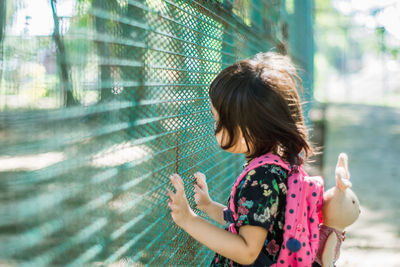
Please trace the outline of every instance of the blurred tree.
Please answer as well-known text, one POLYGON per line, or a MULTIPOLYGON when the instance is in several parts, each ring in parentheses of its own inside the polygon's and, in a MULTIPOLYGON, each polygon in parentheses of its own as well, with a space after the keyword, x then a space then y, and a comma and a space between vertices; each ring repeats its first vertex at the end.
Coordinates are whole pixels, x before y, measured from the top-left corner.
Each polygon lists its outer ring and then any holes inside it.
MULTIPOLYGON (((112 97, 112 88, 110 84, 111 78, 111 66, 107 64, 101 64, 100 67, 101 91, 100 102, 109 101, 112 97)), ((110 48, 108 44, 100 41, 101 42, 96 42, 98 54, 104 58, 110 58, 110 48)), ((108 32, 107 29, 107 23, 111 23, 103 18, 95 17, 95 26, 96 32, 100 33, 104 33, 108 32)), ((107 10, 107 4, 111 1, 103 0, 93 0, 92 6, 101 10, 107 10)))
MULTIPOLYGON (((3 62, 4 48, 3 42, 5 30, 6 20, 6 0, 2 0, 1 2, 0 0, 0 58, 1 62, 3 62)), ((2 81, 3 66, 1 66, 0 69, 0 81, 2 81)))
POLYGON ((70 71, 70 67, 67 60, 67 52, 64 43, 60 34, 60 29, 59 18, 57 14, 56 8, 56 4, 57 0, 51 0, 51 5, 54 24, 53 38, 57 47, 56 51, 57 63, 60 69, 60 83, 63 100, 64 105, 69 106, 78 105, 78 103, 75 99, 72 92, 72 84, 70 81, 69 75, 70 71))

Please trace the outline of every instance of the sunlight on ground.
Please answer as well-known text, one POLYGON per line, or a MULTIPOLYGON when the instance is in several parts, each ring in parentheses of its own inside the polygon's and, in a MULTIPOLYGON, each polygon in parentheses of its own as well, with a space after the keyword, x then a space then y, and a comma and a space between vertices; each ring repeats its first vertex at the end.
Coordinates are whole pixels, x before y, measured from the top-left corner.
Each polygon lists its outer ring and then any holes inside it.
MULTIPOLYGON (((116 262, 108 265, 106 266, 113 267, 128 267, 126 266, 133 267, 141 267, 146 265, 139 263, 132 263, 125 259, 121 259, 116 262)), ((104 262, 97 262, 99 263, 94 263, 93 267, 94 266, 104 266, 104 262)))
POLYGON ((8 156, 0 156, 0 172, 15 171, 35 171, 40 169, 45 168, 56 163, 63 161, 65 157, 63 152, 49 152, 45 153, 33 155, 13 156, 14 157, 8 156))
POLYGON ((400 251, 400 239, 396 234, 396 228, 384 220, 387 216, 383 213, 375 210, 370 210, 362 206, 359 220, 347 229, 347 237, 342 245, 340 258, 337 262, 337 266, 356 267, 373 267, 377 266, 394 267, 400 267, 400 254, 396 252, 400 251))
POLYGON ((132 146, 129 141, 124 143, 118 144, 103 150, 98 153, 94 156, 92 162, 89 164, 95 167, 112 167, 120 165, 136 160, 140 159, 144 157, 153 153, 148 147, 144 146, 132 146))

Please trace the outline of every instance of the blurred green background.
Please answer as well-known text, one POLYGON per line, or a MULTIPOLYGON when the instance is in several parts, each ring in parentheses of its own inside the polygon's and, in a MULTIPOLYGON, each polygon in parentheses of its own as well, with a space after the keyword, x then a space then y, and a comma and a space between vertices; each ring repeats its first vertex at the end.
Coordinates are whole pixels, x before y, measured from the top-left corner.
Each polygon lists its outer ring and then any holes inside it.
POLYGON ((400 97, 399 63, 400 59, 400 28, 399 1, 393 0, 376 1, 338 0, 331 1, 323 0, 315 0, 315 12, 314 35, 316 46, 314 57, 315 66, 315 99, 320 102, 337 102, 358 103, 399 107, 400 97))
MULTIPOLYGON (((208 266, 214 253, 196 242, 174 225, 170 217, 165 194, 170 186, 168 176, 174 172, 181 174, 188 188, 196 171, 204 172, 208 178, 211 197, 225 204, 232 184, 244 161, 243 157, 222 151, 217 144, 213 135, 208 86, 221 70, 238 60, 271 50, 289 54, 298 67, 304 82, 303 106, 311 135, 323 141, 324 123, 320 124, 327 105, 333 103, 360 103, 377 106, 395 107, 400 100, 399 28, 398 1, 258 0, 220 0, 216 1, 164 0, 3 0, 0 4, 0 263, 12 266, 83 265, 208 266)), ((190 203, 194 207, 193 192, 187 191, 190 203)))

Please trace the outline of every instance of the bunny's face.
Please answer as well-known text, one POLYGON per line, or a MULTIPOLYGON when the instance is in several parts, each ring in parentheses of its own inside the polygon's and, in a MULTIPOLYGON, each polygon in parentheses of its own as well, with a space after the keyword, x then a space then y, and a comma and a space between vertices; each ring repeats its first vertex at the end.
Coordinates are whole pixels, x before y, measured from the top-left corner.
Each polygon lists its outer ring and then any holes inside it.
POLYGON ((345 210, 348 215, 349 225, 350 225, 355 222, 361 212, 360 207, 360 203, 357 197, 354 192, 350 189, 347 189, 345 193, 345 197, 343 201, 346 203, 342 204, 346 206, 345 210))
POLYGON ((359 201, 357 197, 352 190, 348 188, 344 191, 342 191, 336 187, 330 189, 324 193, 324 204, 322 210, 324 224, 338 229, 343 230, 347 227, 355 222, 359 216, 360 212, 360 206, 359 201))

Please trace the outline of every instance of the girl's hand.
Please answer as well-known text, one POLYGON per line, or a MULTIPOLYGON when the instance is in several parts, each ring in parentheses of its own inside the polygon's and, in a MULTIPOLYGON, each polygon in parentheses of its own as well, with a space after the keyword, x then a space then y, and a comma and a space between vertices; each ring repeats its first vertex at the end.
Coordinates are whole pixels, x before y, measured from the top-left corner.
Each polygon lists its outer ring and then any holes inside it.
POLYGON ((194 190, 194 198, 197 205, 197 208, 202 211, 205 212, 205 211, 207 207, 212 201, 209 195, 208 191, 208 187, 206 181, 206 177, 203 173, 197 172, 193 175, 196 179, 197 184, 193 184, 194 190))
POLYGON ((175 194, 168 189, 167 196, 172 200, 168 202, 168 205, 171 210, 171 216, 173 220, 179 227, 183 228, 189 220, 196 216, 196 215, 190 207, 187 200, 184 189, 184 184, 182 178, 178 174, 174 174, 170 176, 171 182, 177 192, 175 194))

